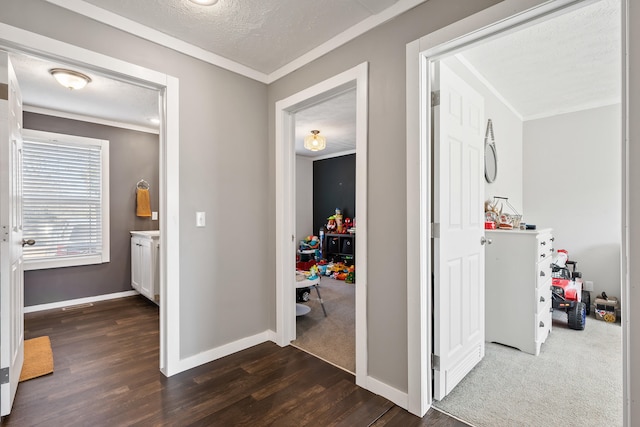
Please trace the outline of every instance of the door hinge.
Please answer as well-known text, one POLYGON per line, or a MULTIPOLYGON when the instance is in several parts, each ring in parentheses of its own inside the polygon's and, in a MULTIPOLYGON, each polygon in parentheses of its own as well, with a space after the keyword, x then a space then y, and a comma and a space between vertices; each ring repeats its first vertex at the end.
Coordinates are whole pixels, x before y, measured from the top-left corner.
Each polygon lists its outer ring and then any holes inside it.
POLYGON ((5 367, 5 368, 0 369, 0 384, 5 384, 9 383, 9 367, 5 367))
POLYGON ((440 224, 438 223, 431 223, 431 238, 440 238, 440 224))
POLYGON ((431 354, 431 368, 434 370, 440 370, 440 357, 434 354, 431 354))
POLYGON ((440 104, 440 91, 439 90, 431 92, 431 107, 439 106, 440 104))

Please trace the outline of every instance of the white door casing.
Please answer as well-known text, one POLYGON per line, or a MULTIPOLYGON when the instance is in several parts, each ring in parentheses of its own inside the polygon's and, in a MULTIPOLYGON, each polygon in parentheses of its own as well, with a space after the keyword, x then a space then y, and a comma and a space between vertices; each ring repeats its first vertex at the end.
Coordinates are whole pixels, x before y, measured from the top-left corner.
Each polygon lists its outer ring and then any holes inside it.
POLYGON ((24 305, 22 235, 23 226, 22 221, 22 100, 16 76, 7 53, 0 51, 0 225, 1 229, 0 258, 0 366, 2 370, 0 390, 0 412, 2 416, 9 414, 15 397, 24 359, 24 333, 23 310, 24 305))
POLYGON ((440 92, 440 105, 434 108, 434 190, 434 353, 438 362, 434 370, 434 398, 441 401, 484 356, 484 247, 481 241, 484 235, 484 197, 483 164, 484 98, 441 62, 436 62, 432 88, 440 92))

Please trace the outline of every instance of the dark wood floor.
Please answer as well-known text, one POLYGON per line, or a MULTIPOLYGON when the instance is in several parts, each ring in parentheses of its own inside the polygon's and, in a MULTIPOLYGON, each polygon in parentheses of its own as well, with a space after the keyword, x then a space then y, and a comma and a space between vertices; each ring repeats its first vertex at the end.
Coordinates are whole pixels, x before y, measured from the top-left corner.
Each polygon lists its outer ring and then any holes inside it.
POLYGON ((159 338, 158 333, 158 307, 142 297, 130 297, 122 299, 97 303, 93 306, 66 311, 56 310, 25 315, 26 339, 46 335, 50 337, 54 355, 55 370, 53 374, 20 383, 11 415, 2 420, 9 426, 237 426, 306 426, 463 426, 467 425, 436 411, 432 410, 421 420, 385 399, 356 386, 353 376, 293 347, 282 348, 272 343, 264 343, 232 355, 168 378, 158 371, 159 338))

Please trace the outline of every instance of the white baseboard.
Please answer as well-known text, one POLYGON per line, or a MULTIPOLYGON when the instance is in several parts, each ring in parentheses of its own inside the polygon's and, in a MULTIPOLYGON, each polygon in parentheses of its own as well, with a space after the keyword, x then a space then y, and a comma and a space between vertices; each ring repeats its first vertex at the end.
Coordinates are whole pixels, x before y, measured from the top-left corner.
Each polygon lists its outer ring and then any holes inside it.
POLYGON ((384 383, 372 377, 368 376, 366 382, 366 389, 389 400, 404 409, 408 409, 408 393, 403 392, 384 383))
POLYGON ((226 344, 180 360, 177 370, 172 375, 179 373, 218 359, 243 350, 270 340, 270 331, 265 331, 258 334, 248 337, 226 344))
POLYGON ((276 332, 272 330, 267 330, 266 332, 268 340, 278 345, 277 340, 278 337, 276 332))
POLYGON ((29 313, 54 309, 83 304, 120 298, 131 296, 139 294, 138 292, 134 290, 120 292, 102 295, 82 298, 63 301, 24 307, 24 313, 29 313))

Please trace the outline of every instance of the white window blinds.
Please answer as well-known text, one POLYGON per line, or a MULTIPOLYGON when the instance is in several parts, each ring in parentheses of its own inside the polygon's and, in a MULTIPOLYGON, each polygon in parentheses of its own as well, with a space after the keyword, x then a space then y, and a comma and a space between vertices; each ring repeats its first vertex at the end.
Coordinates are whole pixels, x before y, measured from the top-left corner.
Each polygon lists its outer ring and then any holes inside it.
POLYGON ((109 261, 108 236, 108 198, 104 193, 106 187, 108 192, 108 173, 104 173, 106 157, 108 171, 108 141, 58 135, 34 135, 25 131, 23 153, 23 206, 24 224, 23 237, 36 240, 35 246, 24 246, 25 269, 52 268, 65 266, 101 263, 109 261))

